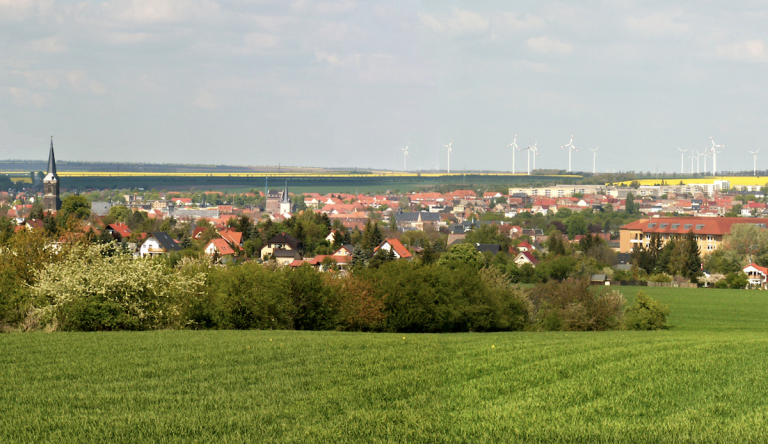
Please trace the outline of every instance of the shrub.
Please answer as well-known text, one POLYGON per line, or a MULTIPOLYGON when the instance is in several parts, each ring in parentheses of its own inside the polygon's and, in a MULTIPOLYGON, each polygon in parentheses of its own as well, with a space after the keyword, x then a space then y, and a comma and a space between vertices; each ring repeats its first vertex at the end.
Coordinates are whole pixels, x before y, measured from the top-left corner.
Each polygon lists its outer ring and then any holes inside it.
POLYGON ((656 330, 666 328, 666 317, 669 315, 670 311, 668 306, 656 300, 649 297, 642 291, 637 293, 634 303, 626 309, 625 314, 624 323, 627 329, 634 330, 656 330))
POLYGON ((622 307, 626 301, 618 291, 603 290, 597 294, 593 293, 588 281, 583 280, 568 280, 561 282, 550 281, 546 284, 538 286, 531 291, 530 297, 533 307, 532 320, 534 330, 592 331, 600 331, 618 328, 621 324, 623 315, 622 307))
POLYGON ((246 329, 289 329, 293 327, 293 308, 290 302, 287 277, 284 275, 252 262, 236 266, 218 267, 211 275, 210 289, 214 294, 213 299, 215 307, 215 325, 221 328, 246 329))
POLYGON ((648 277, 648 281, 651 282, 658 282, 665 283, 672 282, 672 276, 669 275, 665 273, 656 273, 658 274, 653 274, 648 277))
POLYGON ((32 290, 38 308, 37 312, 43 322, 53 326, 57 323, 63 330, 112 329, 148 329, 168 327, 178 320, 180 296, 193 292, 204 283, 204 276, 185 276, 170 269, 160 261, 149 258, 137 260, 130 255, 115 251, 113 244, 95 244, 88 247, 74 246, 59 263, 48 263, 43 269, 35 273, 35 283, 32 290))
POLYGON ((375 331, 383 329, 385 318, 383 301, 377 298, 372 283, 353 274, 343 278, 333 274, 325 274, 325 280, 330 292, 336 316, 335 325, 337 330, 350 331, 375 331))

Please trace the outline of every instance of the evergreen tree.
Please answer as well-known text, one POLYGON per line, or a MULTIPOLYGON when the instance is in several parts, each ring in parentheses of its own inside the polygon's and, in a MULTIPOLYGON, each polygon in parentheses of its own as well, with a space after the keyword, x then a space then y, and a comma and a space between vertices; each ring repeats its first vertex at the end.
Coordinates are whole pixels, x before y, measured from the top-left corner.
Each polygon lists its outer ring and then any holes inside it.
POLYGON ((687 257, 687 261, 685 269, 685 276, 689 278, 693 284, 697 281, 697 277, 701 275, 701 262, 700 249, 695 235, 691 229, 686 235, 685 240, 687 257))
POLYGON ((636 210, 637 210, 635 206, 633 193, 632 195, 631 191, 629 194, 628 192, 626 199, 625 212, 628 214, 635 214, 636 210))

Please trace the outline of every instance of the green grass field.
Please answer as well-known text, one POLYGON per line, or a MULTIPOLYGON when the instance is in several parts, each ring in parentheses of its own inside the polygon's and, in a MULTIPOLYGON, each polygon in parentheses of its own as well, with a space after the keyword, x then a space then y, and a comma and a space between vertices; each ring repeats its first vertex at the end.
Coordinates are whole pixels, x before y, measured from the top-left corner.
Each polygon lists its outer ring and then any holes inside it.
MULTIPOLYGON (((44 334, 0 334, 0 442, 281 442, 314 443, 403 442, 471 443, 720 442, 766 442, 768 432, 768 292, 650 288, 645 292, 670 304, 672 329, 654 332, 453 334, 421 335, 275 331, 169 331, 136 333, 44 334)), ((639 289, 624 287, 627 298, 639 289)))

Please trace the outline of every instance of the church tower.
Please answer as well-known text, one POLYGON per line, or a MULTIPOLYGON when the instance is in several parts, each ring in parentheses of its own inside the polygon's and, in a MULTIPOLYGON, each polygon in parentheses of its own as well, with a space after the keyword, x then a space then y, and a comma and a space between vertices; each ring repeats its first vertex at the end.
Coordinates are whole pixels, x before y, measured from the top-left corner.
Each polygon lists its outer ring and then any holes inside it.
POLYGON ((291 213, 292 208, 292 204, 288 193, 287 180, 285 183, 285 187, 282 198, 280 204, 280 213, 291 213))
POLYGON ((53 144, 52 137, 51 142, 48 164, 48 170, 43 182, 44 186, 43 207, 43 211, 47 213, 56 212, 61 208, 60 193, 60 185, 59 178, 56 171, 56 167, 53 144))

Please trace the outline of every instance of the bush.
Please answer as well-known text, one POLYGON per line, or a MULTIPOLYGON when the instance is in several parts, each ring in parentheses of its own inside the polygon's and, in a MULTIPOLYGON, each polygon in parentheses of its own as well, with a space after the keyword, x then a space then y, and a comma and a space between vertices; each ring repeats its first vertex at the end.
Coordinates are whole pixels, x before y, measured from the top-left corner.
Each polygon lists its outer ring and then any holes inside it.
POLYGON ((354 275, 350 275, 344 278, 340 278, 333 274, 326 274, 325 280, 330 292, 336 316, 335 325, 337 330, 348 331, 376 331, 384 328, 384 302, 378 298, 371 282, 354 275))
POLYGON ((665 283, 672 282, 673 278, 669 275, 665 273, 656 273, 658 274, 653 274, 648 277, 648 281, 651 282, 660 282, 665 283))
POLYGON ((160 261, 151 258, 135 259, 130 255, 116 252, 112 244, 95 244, 88 247, 74 246, 60 262, 47 264, 43 269, 35 273, 35 281, 32 292, 38 305, 37 313, 44 322, 67 330, 110 329, 150 329, 171 327, 178 321, 180 297, 192 293, 202 286, 205 278, 200 275, 184 275, 175 272, 160 261))
POLYGON ((591 331, 598 331, 615 329, 621 326, 623 314, 622 307, 626 301, 618 291, 603 290, 598 294, 594 294, 587 279, 558 282, 552 281, 546 284, 538 286, 532 290, 530 297, 533 307, 532 320, 534 330, 591 331))
POLYGON ((657 330, 666 328, 666 318, 669 314, 670 310, 668 306, 656 300, 649 297, 642 291, 635 296, 634 304, 626 308, 624 322, 626 328, 632 330, 657 330))
POLYGON ((230 329, 289 329, 293 327, 293 308, 290 302, 287 278, 284 274, 272 271, 255 263, 251 262, 242 265, 221 267, 212 272, 210 288, 214 294, 213 301, 215 308, 215 325, 221 328, 230 329))

